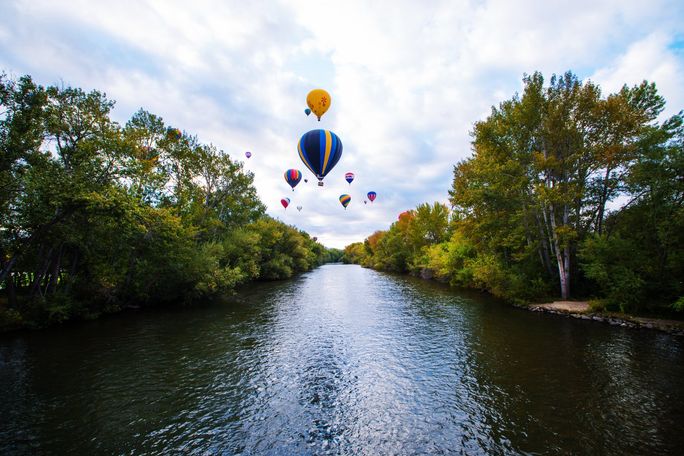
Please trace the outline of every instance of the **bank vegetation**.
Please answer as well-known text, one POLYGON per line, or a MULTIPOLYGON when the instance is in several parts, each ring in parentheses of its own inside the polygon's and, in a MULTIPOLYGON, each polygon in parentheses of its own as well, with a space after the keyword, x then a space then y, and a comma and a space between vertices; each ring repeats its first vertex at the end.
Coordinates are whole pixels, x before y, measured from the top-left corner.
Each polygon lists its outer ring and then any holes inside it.
POLYGON ((424 204, 401 214, 388 230, 375 232, 363 242, 346 246, 344 260, 377 269, 418 274, 459 286, 485 290, 497 296, 521 303, 556 299, 589 298, 595 310, 605 309, 633 313, 684 312, 684 133, 682 113, 661 120, 665 102, 653 83, 645 82, 604 96, 599 86, 569 73, 552 77, 547 85, 539 72, 525 77, 523 93, 499 104, 486 119, 475 123, 472 133, 472 156, 456 164, 448 204, 424 204))
POLYGON ((232 291, 236 286, 249 281, 286 278, 338 256, 301 231, 267 216, 253 184, 253 175, 215 145, 202 143, 197 137, 166 125, 160 117, 141 109, 122 126, 111 119, 114 102, 101 92, 69 87, 41 87, 27 75, 15 80, 4 75, 0 77, 0 330, 28 326, 43 326, 75 318, 91 318, 129 306, 164 305, 194 302, 232 291))

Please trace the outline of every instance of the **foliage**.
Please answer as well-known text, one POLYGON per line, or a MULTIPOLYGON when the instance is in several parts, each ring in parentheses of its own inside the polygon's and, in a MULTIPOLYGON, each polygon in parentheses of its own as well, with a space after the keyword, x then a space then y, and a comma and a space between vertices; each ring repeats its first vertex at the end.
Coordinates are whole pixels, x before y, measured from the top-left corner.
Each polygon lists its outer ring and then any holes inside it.
POLYGON ((450 193, 451 213, 441 204, 421 204, 414 210, 403 212, 387 231, 376 232, 361 243, 346 246, 344 260, 373 268, 417 274, 461 286, 483 289, 510 300, 525 301, 575 296, 594 296, 598 306, 632 312, 660 309, 680 309, 684 272, 684 131, 682 114, 657 122, 666 103, 653 84, 647 82, 604 96, 597 84, 581 81, 571 72, 551 78, 547 86, 540 72, 523 78, 524 91, 499 104, 486 119, 475 123, 472 134, 473 156, 456 164, 450 193))
POLYGON ((312 268, 326 260, 340 259, 341 251, 328 250, 301 231, 266 216, 253 184, 253 176, 224 152, 185 133, 180 138, 167 134, 170 128, 158 116, 139 109, 123 127, 110 118, 114 103, 101 92, 68 87, 40 87, 27 75, 15 81, 1 75, 0 86, 0 327, 46 326, 73 318, 90 318, 131 305, 162 305, 193 301, 232 291, 240 284, 257 279, 282 279, 312 268))

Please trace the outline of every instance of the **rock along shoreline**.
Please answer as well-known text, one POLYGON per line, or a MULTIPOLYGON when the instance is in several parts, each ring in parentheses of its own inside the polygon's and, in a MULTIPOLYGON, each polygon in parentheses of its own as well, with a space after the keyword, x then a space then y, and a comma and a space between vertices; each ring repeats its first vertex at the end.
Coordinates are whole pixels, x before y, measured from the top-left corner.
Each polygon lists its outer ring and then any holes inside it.
POLYGON ((684 321, 671 320, 630 316, 621 314, 603 313, 592 312, 587 302, 573 301, 557 301, 552 303, 534 304, 526 306, 517 306, 531 311, 548 313, 568 317, 599 322, 610 325, 636 329, 645 329, 656 330, 679 336, 684 336, 684 321))

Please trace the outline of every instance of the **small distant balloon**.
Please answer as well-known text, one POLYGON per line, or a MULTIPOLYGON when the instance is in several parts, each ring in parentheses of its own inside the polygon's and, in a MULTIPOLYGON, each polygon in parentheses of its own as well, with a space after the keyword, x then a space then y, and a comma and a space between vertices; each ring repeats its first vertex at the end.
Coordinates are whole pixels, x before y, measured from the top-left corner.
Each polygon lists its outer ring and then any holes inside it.
POLYGON ((354 173, 350 172, 347 172, 345 175, 345 179, 350 185, 354 179, 355 176, 354 173))
POLYGON ((252 154, 250 151, 246 151, 245 154, 245 155, 247 158, 247 159, 251 158, 252 154))
POLYGON ((282 200, 281 198, 281 203, 286 210, 287 208, 290 203, 290 199, 288 198, 283 198, 282 200))
POLYGON ((312 238, 314 242, 316 242, 318 238, 316 237, 314 237, 312 238))
POLYGON ((340 203, 342 204, 346 211, 347 206, 348 206, 351 200, 351 196, 347 194, 341 194, 339 198, 340 203))
POLYGON ((309 116, 311 113, 312 112, 311 109, 307 108, 304 111, 307 116, 309 116))
POLYGON ((304 182, 307 183, 308 183, 308 179, 304 179, 304 182))
POLYGON ((302 208, 301 204, 300 206, 299 204, 297 207, 297 210, 301 212, 302 208))
POLYGON ((364 204, 367 204, 368 201, 366 200, 364 200, 364 204))
POLYGON ((368 192, 367 196, 371 203, 375 200, 377 195, 376 192, 372 191, 370 192, 368 192))
POLYGON ((331 98, 328 92, 322 89, 313 89, 307 96, 307 104, 311 111, 317 116, 319 121, 323 115, 328 109, 331 103, 331 98))
POLYGON ((302 174, 301 171, 294 169, 289 169, 284 173, 284 177, 287 183, 291 186, 293 191, 294 191, 294 187, 300 182, 302 178, 302 174))
POLYGON ((182 132, 180 129, 174 128, 169 128, 167 131, 167 136, 169 139, 173 139, 177 140, 181 138, 182 136, 182 132))

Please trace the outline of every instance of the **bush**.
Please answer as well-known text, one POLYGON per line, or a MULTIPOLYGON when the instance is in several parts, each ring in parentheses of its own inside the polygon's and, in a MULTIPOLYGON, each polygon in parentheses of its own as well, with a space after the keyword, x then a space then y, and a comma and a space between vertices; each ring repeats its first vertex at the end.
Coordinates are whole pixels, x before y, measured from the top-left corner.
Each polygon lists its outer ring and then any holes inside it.
POLYGON ((0 308, 0 332, 19 328, 24 326, 24 321, 21 314, 17 310, 13 309, 5 308, 0 308))
POLYGON ((642 309, 645 296, 645 282, 640 273, 638 264, 634 264, 635 254, 633 244, 618 237, 595 236, 584 241, 581 246, 579 252, 580 264, 586 277, 595 282, 598 288, 599 295, 605 296, 605 307, 609 309, 618 308, 623 312, 635 312, 642 309))
POLYGON ((676 302, 672 304, 672 309, 676 311, 677 312, 684 312, 684 296, 681 296, 676 302))

